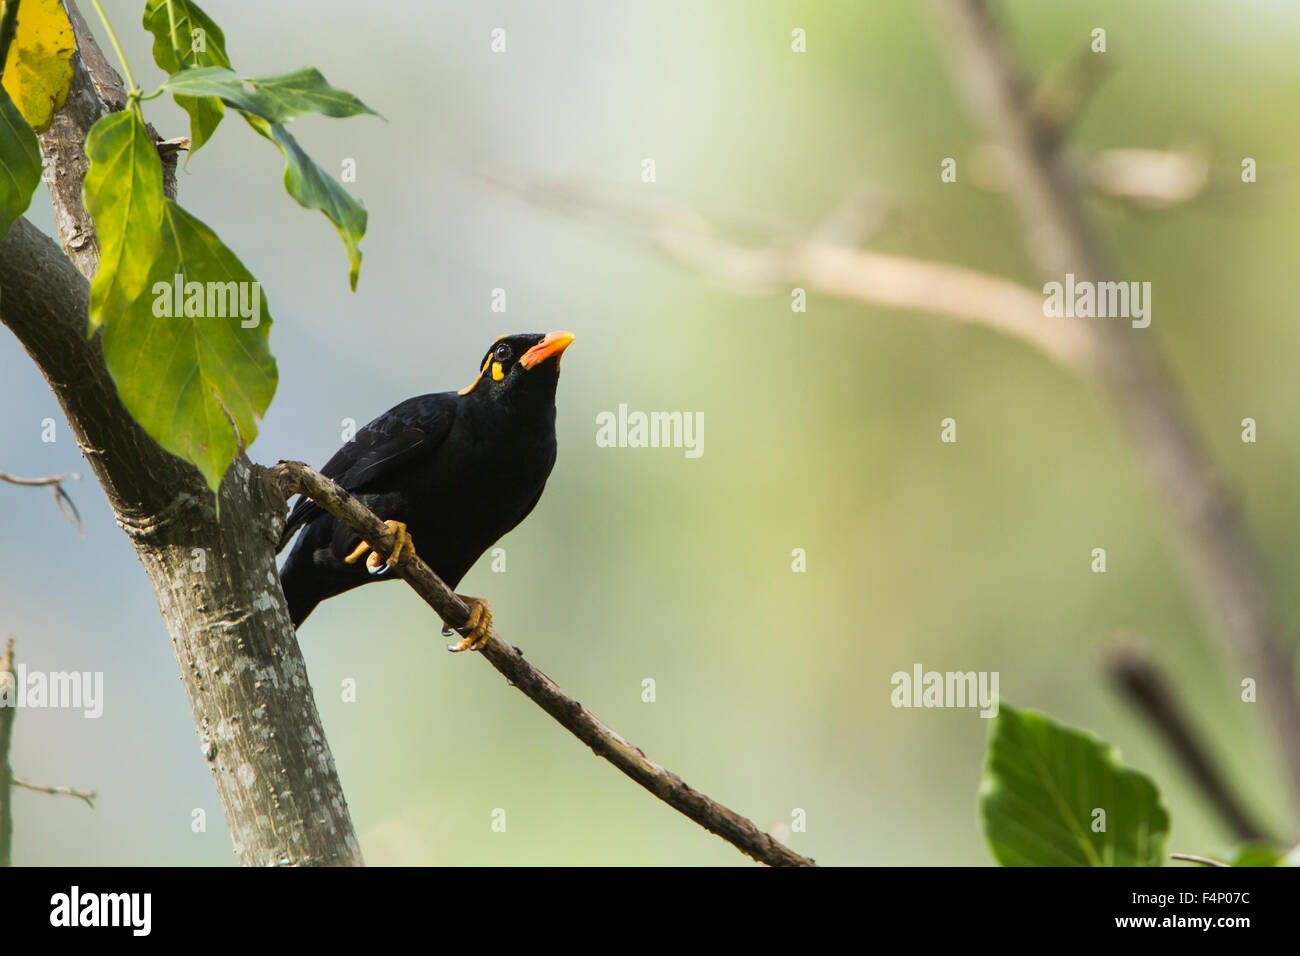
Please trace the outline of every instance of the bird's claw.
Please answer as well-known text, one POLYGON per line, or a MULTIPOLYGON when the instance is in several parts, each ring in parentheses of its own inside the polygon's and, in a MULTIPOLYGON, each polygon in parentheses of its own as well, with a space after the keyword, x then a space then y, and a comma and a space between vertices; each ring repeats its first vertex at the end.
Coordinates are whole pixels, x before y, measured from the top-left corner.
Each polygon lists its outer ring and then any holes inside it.
POLYGON ((364 540, 344 559, 344 563, 353 564, 369 551, 366 564, 371 573, 381 573, 381 564, 386 569, 395 566, 401 558, 414 556, 416 552, 405 523, 394 520, 385 520, 385 525, 388 531, 395 538, 395 544, 392 552, 386 560, 364 540))
POLYGON ((481 599, 462 595, 458 595, 469 608, 469 615, 464 625, 454 629, 463 636, 457 643, 447 646, 450 652, 461 652, 467 650, 480 650, 487 642, 492 633, 492 616, 488 603, 481 599))

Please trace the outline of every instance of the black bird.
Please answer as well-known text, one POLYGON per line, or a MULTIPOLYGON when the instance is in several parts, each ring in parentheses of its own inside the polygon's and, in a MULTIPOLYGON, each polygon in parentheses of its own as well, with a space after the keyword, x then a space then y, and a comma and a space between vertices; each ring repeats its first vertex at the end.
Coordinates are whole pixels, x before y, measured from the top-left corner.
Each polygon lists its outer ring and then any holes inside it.
MULTIPOLYGON (((430 394, 408 399, 367 424, 320 469, 385 520, 398 545, 386 561, 351 530, 308 499, 302 497, 290 513, 277 551, 284 547, 298 528, 304 529, 281 570, 281 581, 295 628, 303 622, 320 601, 372 581, 399 579, 390 570, 400 556, 415 554, 413 541, 421 541, 420 556, 452 590, 485 550, 522 521, 537 503, 556 459, 555 400, 561 354, 575 338, 567 331, 502 336, 488 349, 475 382, 460 391, 430 394), (358 560, 371 550, 363 565, 358 560)), ((453 650, 478 649, 491 633, 491 613, 485 600, 461 595, 472 612, 453 650)))

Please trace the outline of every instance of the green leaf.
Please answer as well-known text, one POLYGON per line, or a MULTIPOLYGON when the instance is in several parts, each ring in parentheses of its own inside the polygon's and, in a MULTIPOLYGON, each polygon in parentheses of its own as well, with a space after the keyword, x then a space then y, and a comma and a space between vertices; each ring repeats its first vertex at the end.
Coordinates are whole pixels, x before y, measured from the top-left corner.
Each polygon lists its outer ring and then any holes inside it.
POLYGON ((316 68, 306 67, 288 73, 265 77, 245 77, 228 69, 214 68, 187 70, 175 73, 164 82, 162 89, 191 96, 219 98, 228 105, 259 116, 273 124, 283 124, 297 117, 315 113, 337 118, 343 118, 363 114, 378 115, 351 93, 332 87, 316 68))
MULTIPOLYGON (((169 74, 188 69, 215 67, 230 67, 223 31, 202 9, 188 0, 147 0, 142 25, 154 35, 153 54, 155 63, 169 74)), ((191 155, 210 139, 223 117, 224 109, 222 102, 217 98, 176 95, 174 100, 191 116, 191 155)))
POLYGON ((1300 847, 1289 852, 1286 848, 1260 842, 1252 842, 1239 845, 1220 855, 1215 855, 1216 858, 1235 867, 1259 867, 1300 866, 1300 847))
POLYGON ((42 176, 41 156, 37 137, 5 90, 0 87, 0 239, 6 235, 14 223, 28 208, 33 193, 42 176))
POLYGON ((1003 866, 1025 865, 1074 866, 1161 865, 1170 821, 1157 788, 1147 776, 1122 766, 1116 749, 1093 735, 1060 725, 1044 715, 1001 705, 991 729, 986 768, 980 796, 980 811, 985 835, 995 860, 1003 866), (1102 819, 1095 811, 1104 811, 1104 832, 1093 832, 1094 822, 1102 819))
POLYGON ((62 106, 70 86, 73 73, 71 59, 75 49, 75 40, 69 19, 59 0, 22 0, 15 35, 3 71, 3 86, 29 125, 38 133, 44 133, 51 125, 54 113, 62 106))
POLYGON ((277 367, 268 347, 270 317, 259 286, 240 261, 209 228, 171 200, 164 200, 158 255, 149 273, 153 284, 118 315, 106 322, 103 338, 104 357, 126 409, 162 447, 196 465, 214 492, 241 445, 251 445, 257 434, 257 419, 265 413, 277 387, 277 367), (258 304, 256 325, 243 328, 240 308, 231 307, 231 294, 237 306, 242 293, 252 323, 253 303, 258 304), (183 314, 176 314, 174 291, 178 275, 185 293, 183 314))
POLYGON ((97 121, 86 137, 85 151, 91 163, 83 184, 83 199, 95 222, 100 248, 99 266, 91 285, 89 333, 93 331, 146 292, 152 265, 161 245, 160 232, 164 200, 161 164, 154 144, 135 109, 108 114, 97 121))
POLYGON ((210 68, 177 72, 164 83, 163 89, 200 97, 219 97, 228 105, 241 111, 254 130, 277 146, 286 158, 285 187, 289 194, 304 208, 320 210, 333 222, 344 243, 349 261, 350 288, 356 289, 362 257, 359 246, 367 226, 367 210, 309 156, 283 124, 296 117, 315 112, 339 118, 367 113, 377 115, 352 94, 331 87, 320 72, 311 67, 272 77, 246 78, 226 69, 210 68))
POLYGON ((351 289, 355 292, 362 258, 359 244, 366 231, 368 215, 363 205, 354 198, 313 160, 283 126, 269 124, 259 117, 244 114, 250 125, 260 134, 277 145, 286 158, 284 181, 287 192, 304 208, 321 210, 335 225, 344 243, 349 260, 349 278, 351 289))

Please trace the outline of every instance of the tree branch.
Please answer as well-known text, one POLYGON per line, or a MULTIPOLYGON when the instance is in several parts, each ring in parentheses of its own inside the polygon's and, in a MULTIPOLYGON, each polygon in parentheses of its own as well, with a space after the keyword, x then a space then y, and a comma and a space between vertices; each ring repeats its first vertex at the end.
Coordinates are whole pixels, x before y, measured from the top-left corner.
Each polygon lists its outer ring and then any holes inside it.
MULTIPOLYGON (((664 802, 760 862, 775 866, 815 866, 815 862, 794 852, 758 829, 751 821, 688 786, 681 778, 654 762, 563 691, 494 631, 480 653, 509 681, 591 749, 664 802)), ((396 543, 381 519, 345 490, 302 462, 282 461, 267 471, 267 476, 286 499, 297 493, 307 496, 360 536, 380 553, 391 553, 396 543)), ((395 568, 447 625, 461 628, 468 618, 469 609, 419 556, 401 558, 395 568)))
MULTIPOLYGON (((62 0, 73 29, 76 51, 72 59, 74 70, 70 88, 63 107, 54 117, 50 128, 38 137, 48 173, 46 180, 53 203, 55 223, 64 251, 84 276, 93 277, 98 269, 99 247, 93 221, 82 202, 82 185, 90 163, 84 152, 85 135, 99 118, 125 108, 127 98, 122 79, 107 61, 73 0, 62 0)), ((176 199, 176 149, 166 148, 159 151, 163 169, 164 192, 169 198, 176 199)), ((146 128, 156 144, 163 139, 150 124, 146 128)))
POLYGON ((1106 673, 1123 694, 1154 727, 1235 838, 1241 841, 1266 840, 1272 843, 1275 839, 1242 804, 1177 698, 1165 677, 1155 663, 1131 646, 1117 646, 1108 654, 1106 673))
POLYGON ((62 488, 62 483, 67 480, 81 480, 81 474, 71 473, 37 478, 23 478, 0 472, 0 481, 22 486, 52 486, 57 507, 70 522, 75 523, 82 538, 84 538, 84 529, 79 512, 72 500, 62 488))
MULTIPOLYGON (((23 219, 0 242, 0 315, 42 372, 68 418, 72 432, 150 578, 169 631, 182 680, 240 861, 246 865, 360 865, 360 850, 276 574, 273 526, 282 519, 282 503, 270 494, 241 455, 220 485, 220 509, 195 468, 162 450, 124 410, 104 363, 98 335, 87 339, 88 278, 97 270, 99 254, 93 223, 81 200, 85 134, 98 118, 126 103, 120 80, 107 65, 71 0, 65 0, 78 44, 71 90, 49 131, 41 137, 42 151, 54 175, 50 187, 58 230, 68 255, 23 219)), ((175 149, 163 151, 165 191, 174 186, 175 149)))
POLYGON ((13 786, 51 795, 62 795, 74 797, 83 801, 92 809, 94 808, 94 800, 97 796, 96 791, 84 791, 64 786, 51 786, 39 785, 18 776, 11 776, 13 786))
MULTIPOLYGON (((1185 555, 1193 592, 1217 626, 1216 633, 1255 678, 1296 809, 1300 811, 1300 707, 1293 656, 1282 635, 1277 610, 1260 554, 1238 505, 1202 441, 1181 394, 1149 334, 1112 321, 1094 320, 1085 325, 1095 355, 1094 374, 1186 539, 1185 555)), ((972 110, 1006 158, 1006 181, 1016 184, 1010 194, 1020 218, 1026 247, 1046 278, 1062 280, 1067 272, 1095 282, 1119 278, 1080 202, 1078 186, 1056 142, 1035 120, 1027 85, 984 0, 932 0, 950 42, 954 75, 972 110)))

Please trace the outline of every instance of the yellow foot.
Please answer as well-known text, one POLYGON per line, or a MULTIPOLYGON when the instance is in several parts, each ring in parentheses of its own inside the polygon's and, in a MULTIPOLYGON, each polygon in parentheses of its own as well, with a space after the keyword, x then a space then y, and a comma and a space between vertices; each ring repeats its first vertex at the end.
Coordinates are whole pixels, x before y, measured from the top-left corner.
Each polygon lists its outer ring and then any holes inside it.
POLYGON ((465 625, 455 629, 463 635, 461 641, 447 647, 450 652, 459 652, 467 650, 480 650, 486 643, 492 632, 492 617, 488 603, 481 599, 463 595, 457 595, 468 605, 470 612, 465 625))
POLYGON ((382 563, 391 569, 401 558, 415 556, 415 551, 413 542, 404 523, 393 520, 386 520, 385 524, 389 533, 394 536, 395 544, 393 551, 386 561, 363 540, 343 561, 352 565, 368 552, 370 552, 366 562, 367 568, 372 572, 378 572, 382 563))

